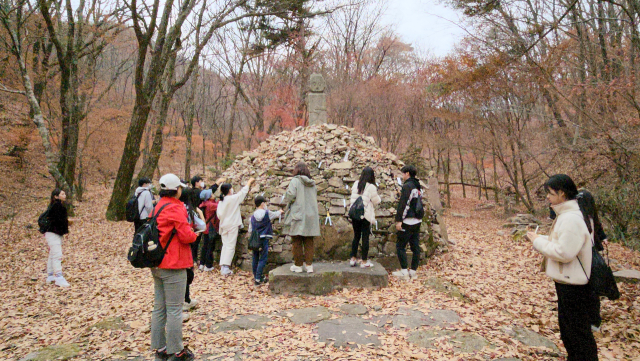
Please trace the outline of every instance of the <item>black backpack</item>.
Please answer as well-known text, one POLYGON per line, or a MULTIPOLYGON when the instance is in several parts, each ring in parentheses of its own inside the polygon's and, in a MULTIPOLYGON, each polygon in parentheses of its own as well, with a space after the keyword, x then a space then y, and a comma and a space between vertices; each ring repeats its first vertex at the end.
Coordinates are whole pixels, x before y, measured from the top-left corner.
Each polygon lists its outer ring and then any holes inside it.
POLYGON ((39 232, 42 234, 48 232, 50 227, 51 221, 49 217, 49 213, 51 209, 51 205, 39 216, 38 220, 39 232))
POLYGON ((141 211, 139 209, 138 198, 145 192, 143 191, 136 195, 132 195, 126 204, 125 210, 126 220, 129 222, 134 222, 140 220, 141 211))
POLYGON ((127 258, 134 268, 149 268, 156 267, 160 265, 167 250, 176 232, 175 227, 173 230, 165 248, 161 246, 159 233, 157 225, 157 218, 161 212, 168 204, 164 204, 157 213, 142 226, 137 231, 133 239, 132 245, 129 250, 127 258))
POLYGON ((425 215, 425 212, 422 200, 422 191, 421 193, 420 191, 418 196, 412 200, 412 208, 414 212, 415 218, 419 219, 423 219, 425 215))
POLYGON ((403 217, 411 218, 424 219, 425 213, 424 206, 422 200, 422 191, 417 188, 412 190, 408 200, 406 206, 403 217))
POLYGON ((362 196, 359 196, 350 208, 348 213, 349 217, 353 220, 361 220, 364 218, 365 210, 364 202, 363 201, 362 196))

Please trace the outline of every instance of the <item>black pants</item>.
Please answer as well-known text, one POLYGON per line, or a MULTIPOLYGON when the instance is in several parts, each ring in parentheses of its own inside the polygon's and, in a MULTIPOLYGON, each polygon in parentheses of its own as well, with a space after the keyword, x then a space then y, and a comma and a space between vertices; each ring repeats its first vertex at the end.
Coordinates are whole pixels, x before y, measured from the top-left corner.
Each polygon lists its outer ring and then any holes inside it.
POLYGON ((408 269, 408 264, 406 250, 407 243, 408 243, 413 254, 412 258, 411 267, 412 270, 417 270, 419 264, 420 258, 419 237, 420 223, 413 225, 409 225, 402 223, 402 230, 397 232, 397 239, 396 248, 399 261, 402 269, 408 269))
POLYGON ((593 325, 597 327, 600 327, 602 321, 600 313, 601 304, 600 301, 600 297, 595 294, 595 292, 592 292, 591 295, 592 303, 590 309, 590 321, 591 325, 593 325))
POLYGON ((567 361, 597 361, 598 359, 596 342, 591 331, 591 317, 593 310, 593 297, 590 285, 571 285, 555 283, 558 299, 558 318, 561 336, 563 342, 568 354, 567 361))
POLYGON ((187 276, 187 280, 185 296, 185 302, 189 303, 191 302, 190 293, 190 286, 192 283, 194 279, 194 271, 193 267, 186 269, 187 276))
POLYGON ((197 263, 198 259, 198 253, 200 242, 200 241, 202 238, 203 234, 201 233, 200 233, 197 238, 196 241, 190 244, 192 253, 193 262, 196 263, 197 263))
POLYGON ((215 236, 210 230, 210 233, 203 236, 203 244, 201 252, 201 264, 208 268, 213 268, 214 258, 213 254, 216 242, 218 239, 221 243, 221 237, 216 231, 215 236))
POLYGON ((370 228, 371 225, 370 222, 365 219, 361 220, 353 220, 352 222, 354 233, 354 238, 352 242, 352 246, 351 257, 356 259, 359 243, 362 238, 362 251, 361 253, 363 262, 368 259, 370 228))

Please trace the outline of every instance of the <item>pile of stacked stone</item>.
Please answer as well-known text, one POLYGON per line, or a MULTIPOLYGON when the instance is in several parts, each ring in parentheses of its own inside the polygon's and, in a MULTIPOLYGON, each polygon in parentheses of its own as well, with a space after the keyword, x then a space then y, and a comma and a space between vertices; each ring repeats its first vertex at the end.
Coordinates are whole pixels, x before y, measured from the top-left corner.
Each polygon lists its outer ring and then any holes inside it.
MULTIPOLYGON (((318 204, 322 236, 316 238, 315 258, 326 260, 348 260, 353 232, 348 217, 351 187, 358 179, 363 168, 368 165, 374 169, 382 202, 376 209, 376 224, 372 225, 373 234, 370 240, 370 257, 380 259, 395 255, 395 243, 394 218, 399 188, 398 179, 403 162, 395 155, 384 151, 377 147, 373 138, 364 135, 351 128, 330 124, 320 124, 288 131, 284 131, 267 139, 252 151, 246 151, 236 157, 235 161, 223 174, 237 191, 250 177, 254 177, 256 182, 241 208, 246 230, 254 208, 253 198, 260 194, 269 199, 269 209, 286 211, 283 196, 291 179, 294 166, 300 161, 305 161, 318 188, 318 204)), ((277 218, 274 222, 274 237, 270 244, 269 262, 271 267, 291 262, 292 258, 290 237, 281 234, 282 226, 277 218)), ((423 249, 432 252, 442 243, 438 225, 433 225, 429 222, 423 222, 423 249)), ((250 268, 251 257, 245 246, 248 234, 240 235, 236 254, 238 263, 242 268, 250 268)), ((428 200, 424 199, 425 209, 431 209, 428 200)))
POLYGON ((511 235, 520 235, 526 233, 527 230, 535 230, 537 226, 542 224, 531 214, 522 214, 517 214, 507 220, 507 223, 503 224, 503 228, 511 228, 511 235))

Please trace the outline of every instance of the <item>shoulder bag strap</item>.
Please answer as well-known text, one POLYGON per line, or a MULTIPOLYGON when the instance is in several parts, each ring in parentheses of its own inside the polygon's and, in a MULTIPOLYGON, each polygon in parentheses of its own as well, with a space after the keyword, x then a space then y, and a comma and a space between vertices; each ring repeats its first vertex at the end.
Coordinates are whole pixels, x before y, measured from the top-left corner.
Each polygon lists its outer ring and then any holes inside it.
MULTIPOLYGON (((139 193, 136 197, 136 201, 138 201, 140 196, 145 192, 143 191, 139 193)), ((142 210, 139 210, 139 216, 140 218, 143 210, 144 212, 145 207, 143 205, 142 210)), ((151 193, 152 192, 148 189, 145 190, 148 191, 151 193)))
MULTIPOLYGON (((166 252, 172 240, 177 232, 175 228, 171 231, 171 234, 169 239, 167 243, 167 246, 163 248, 163 252, 166 252)), ((161 247, 161 244, 160 245, 161 247)))
MULTIPOLYGON (((593 222, 594 221, 590 220, 592 227, 592 232, 590 232, 590 238, 592 245, 592 249, 594 246, 594 233, 595 231, 593 226, 593 222)), ((575 256, 578 260, 584 273, 587 278, 588 282, 590 279, 589 275, 588 277, 585 270, 580 260, 579 256, 575 256)), ((593 253, 593 250, 592 251, 593 253)), ((593 260, 592 261, 593 263, 593 260)))

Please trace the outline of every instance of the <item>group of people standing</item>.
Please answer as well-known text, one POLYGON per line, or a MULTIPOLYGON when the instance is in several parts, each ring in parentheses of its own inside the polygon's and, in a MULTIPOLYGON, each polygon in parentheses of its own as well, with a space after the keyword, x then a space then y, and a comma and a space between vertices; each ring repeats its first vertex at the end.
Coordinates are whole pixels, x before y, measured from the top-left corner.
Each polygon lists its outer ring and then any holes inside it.
MULTIPOLYGON (((141 220, 134 223, 137 231, 148 219, 155 218, 162 246, 167 248, 162 263, 151 270, 155 294, 151 323, 151 348, 155 350, 156 360, 194 360, 194 354, 182 343, 182 324, 186 311, 198 302, 190 297, 189 286, 193 281, 198 255, 199 242, 203 242, 199 268, 203 271, 213 271, 213 252, 217 242, 222 243, 219 262, 221 275, 233 275, 232 267, 239 229, 243 227, 240 208, 255 180, 251 178, 236 194, 231 184, 220 178, 207 189, 201 176, 192 178, 190 187, 174 174, 167 174, 159 179, 159 201, 155 201, 151 191, 151 179, 141 178, 136 192, 141 220), (219 200, 212 196, 220 188, 219 200)), ((592 331, 600 327, 600 301, 589 286, 592 246, 600 250, 607 241, 591 194, 585 191, 579 192, 571 178, 561 174, 552 176, 544 185, 555 218, 548 237, 532 232, 527 234, 535 250, 545 256, 545 273, 554 280, 558 298, 558 314, 561 336, 571 360, 597 360, 597 347, 592 331)), ((320 236, 320 221, 318 210, 316 185, 306 164, 302 162, 295 165, 292 178, 284 195, 287 210, 283 222, 283 233, 291 237, 294 262, 290 271, 313 273, 314 237, 320 236)), ((417 217, 411 201, 422 194, 415 166, 407 165, 400 170, 403 180, 395 218, 397 234, 396 250, 401 269, 391 274, 401 279, 416 279, 420 257, 419 236, 422 219, 417 217), (410 266, 406 254, 407 243, 413 254, 410 266)), ((373 169, 366 166, 352 187, 350 205, 362 198, 364 213, 361 218, 352 220, 354 234, 349 264, 354 267, 368 268, 374 266, 369 259, 369 239, 375 219, 375 209, 381 202, 373 169)), ((61 273, 62 237, 70 231, 64 191, 57 189, 52 192, 48 211, 49 227, 44 235, 49 247, 47 267, 47 281, 62 287, 70 286, 61 273)), ((269 241, 273 236, 272 221, 282 215, 281 211, 269 211, 266 198, 259 196, 254 199, 256 209, 249 222, 249 230, 258 232, 263 247, 253 251, 253 274, 255 286, 268 282, 263 272, 267 262, 269 241)))

